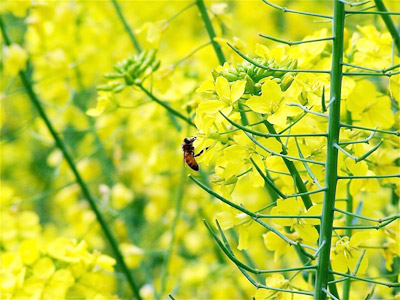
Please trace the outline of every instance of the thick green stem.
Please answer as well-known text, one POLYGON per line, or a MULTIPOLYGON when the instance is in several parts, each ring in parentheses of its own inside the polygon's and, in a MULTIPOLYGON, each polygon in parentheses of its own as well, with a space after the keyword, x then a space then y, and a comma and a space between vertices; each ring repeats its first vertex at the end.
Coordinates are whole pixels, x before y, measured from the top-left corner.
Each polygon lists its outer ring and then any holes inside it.
POLYGON ((222 51, 222 49, 220 45, 215 41, 216 35, 213 27, 203 0, 195 0, 202 18, 207 31, 210 39, 210 41, 214 49, 218 59, 218 60, 221 66, 222 65, 226 62, 226 59, 222 51))
POLYGON ((337 172, 338 150, 333 145, 339 142, 340 122, 340 108, 342 73, 343 43, 344 34, 344 4, 337 0, 335 0, 334 6, 333 29, 334 36, 332 60, 330 95, 330 101, 333 101, 329 111, 328 135, 327 144, 327 155, 325 175, 325 186, 327 190, 324 195, 319 245, 325 244, 319 255, 315 286, 314 300, 325 300, 328 296, 322 289, 327 289, 329 274, 331 241, 333 226, 334 207, 337 182, 337 172))
MULTIPOLYGON (((26 72, 20 70, 19 75, 29 97, 32 103, 36 108, 40 116, 45 123, 57 146, 63 154, 66 161, 75 177, 77 182, 81 189, 83 195, 87 200, 93 212, 94 212, 101 227, 114 252, 116 259, 122 270, 125 274, 129 284, 136 298, 140 300, 141 298, 139 291, 139 289, 134 281, 132 276, 119 249, 118 243, 100 210, 97 205, 97 204, 88 187, 78 171, 76 166, 63 140, 59 136, 44 110, 38 97, 34 91, 32 84, 26 72)), ((3 20, 0 16, 0 25, 5 43, 9 46, 11 45, 11 41, 7 34, 3 20)))
MULTIPOLYGON (((390 14, 383 14, 381 13, 380 15, 385 23, 393 39, 395 45, 399 53, 400 53, 400 34, 398 30, 397 30, 391 17, 390 14)), ((382 0, 375 0, 375 4, 378 10, 382 12, 387 12, 387 10, 382 0)))
POLYGON ((130 27, 127 22, 117 1, 115 0, 111 0, 117 13, 119 18, 123 25, 131 40, 131 41, 135 48, 138 53, 142 52, 141 46, 140 45, 130 27))

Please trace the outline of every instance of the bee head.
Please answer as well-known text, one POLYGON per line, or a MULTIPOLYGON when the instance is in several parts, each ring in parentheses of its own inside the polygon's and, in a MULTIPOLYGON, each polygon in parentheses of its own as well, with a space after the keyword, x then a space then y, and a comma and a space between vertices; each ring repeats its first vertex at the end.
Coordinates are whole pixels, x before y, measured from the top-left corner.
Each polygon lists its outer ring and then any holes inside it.
POLYGON ((187 137, 184 139, 184 143, 186 144, 190 144, 194 142, 197 138, 195 137, 187 137))

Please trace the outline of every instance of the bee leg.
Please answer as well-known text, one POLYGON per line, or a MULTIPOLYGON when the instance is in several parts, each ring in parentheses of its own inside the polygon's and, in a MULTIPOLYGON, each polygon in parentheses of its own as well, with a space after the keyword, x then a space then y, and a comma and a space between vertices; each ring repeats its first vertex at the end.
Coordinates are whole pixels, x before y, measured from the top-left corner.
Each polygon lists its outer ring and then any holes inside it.
POLYGON ((194 157, 198 157, 199 156, 205 151, 210 147, 208 147, 206 148, 201 150, 198 154, 194 155, 194 157))

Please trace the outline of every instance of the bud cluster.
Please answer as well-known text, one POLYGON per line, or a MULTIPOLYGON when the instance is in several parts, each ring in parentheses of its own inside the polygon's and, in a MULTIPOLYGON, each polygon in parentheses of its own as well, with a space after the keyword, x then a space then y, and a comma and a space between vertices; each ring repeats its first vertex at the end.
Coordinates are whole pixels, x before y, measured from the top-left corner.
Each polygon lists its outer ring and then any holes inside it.
POLYGON ((284 80, 288 76, 293 79, 291 75, 284 71, 278 71, 275 69, 294 70, 297 68, 297 59, 290 59, 279 65, 272 57, 268 60, 260 57, 257 57, 251 60, 255 61, 255 62, 266 67, 265 69, 256 66, 246 61, 236 65, 235 67, 224 68, 221 70, 212 70, 212 75, 215 81, 217 77, 221 76, 225 77, 228 81, 233 82, 239 80, 246 80, 246 85, 245 92, 254 95, 260 95, 261 91, 261 80, 271 76, 275 78, 282 79, 278 81, 288 81, 284 80))
POLYGON ((126 86, 135 85, 140 85, 143 81, 146 78, 158 69, 160 65, 160 61, 156 59, 156 50, 150 49, 152 50, 146 50, 138 54, 133 55, 127 59, 125 59, 115 64, 114 67, 115 72, 103 74, 107 79, 112 80, 105 84, 97 86, 97 90, 112 91, 117 93, 122 91, 126 86), (125 80, 123 82, 119 81, 121 79, 125 80))

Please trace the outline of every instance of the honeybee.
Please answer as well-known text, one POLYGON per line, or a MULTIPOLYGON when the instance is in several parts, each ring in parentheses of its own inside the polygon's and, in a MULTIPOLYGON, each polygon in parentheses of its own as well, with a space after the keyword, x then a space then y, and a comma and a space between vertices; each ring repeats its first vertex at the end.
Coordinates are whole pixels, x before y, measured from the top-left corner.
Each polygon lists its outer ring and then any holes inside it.
POLYGON ((203 153, 204 149, 199 152, 199 153, 195 155, 194 153, 194 149, 193 142, 198 138, 194 137, 188 137, 183 140, 182 149, 184 153, 184 159, 187 165, 191 168, 196 171, 200 170, 199 169, 198 163, 196 161, 195 157, 199 156, 203 153))

